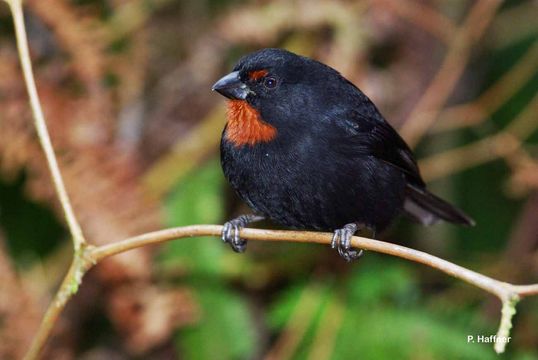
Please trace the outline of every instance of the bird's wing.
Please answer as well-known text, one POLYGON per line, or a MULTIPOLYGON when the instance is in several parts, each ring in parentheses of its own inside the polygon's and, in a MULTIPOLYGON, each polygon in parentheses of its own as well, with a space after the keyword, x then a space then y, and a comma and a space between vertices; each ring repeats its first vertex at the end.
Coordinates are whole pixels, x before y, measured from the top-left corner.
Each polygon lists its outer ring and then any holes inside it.
POLYGON ((344 144, 341 145, 349 153, 354 153, 360 155, 371 155, 403 171, 410 182, 421 187, 425 185, 421 177, 417 164, 410 149, 404 141, 389 123, 386 122, 375 107, 372 105, 367 107, 366 111, 361 110, 360 112, 356 110, 348 111, 336 117, 336 122, 346 133, 344 144))

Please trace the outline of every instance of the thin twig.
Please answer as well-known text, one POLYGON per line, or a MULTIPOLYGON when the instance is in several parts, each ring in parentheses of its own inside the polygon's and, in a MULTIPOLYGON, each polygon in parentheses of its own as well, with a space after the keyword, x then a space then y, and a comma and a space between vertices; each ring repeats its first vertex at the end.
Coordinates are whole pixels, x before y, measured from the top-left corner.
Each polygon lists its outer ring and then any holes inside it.
MULTIPOLYGON (((49 337, 54 323, 70 298, 75 292, 80 280, 89 269, 108 257, 148 245, 154 245, 177 239, 198 236, 220 236, 222 229, 221 225, 193 225, 189 226, 167 229, 132 237, 118 242, 97 247, 88 247, 83 249, 81 260, 73 264, 63 283, 54 303, 48 310, 44 321, 43 321, 29 353, 26 359, 35 359, 49 337)), ((503 303, 502 319, 498 334, 504 334, 511 323, 511 317, 518 299, 528 296, 538 295, 538 284, 530 285, 515 285, 497 280, 473 271, 426 253, 391 243, 360 237, 354 236, 351 243, 354 247, 399 257, 429 266, 482 289, 498 297, 503 303), (512 311, 506 311, 507 305, 512 311)), ((240 234, 242 238, 249 240, 298 242, 307 243, 330 244, 332 240, 332 234, 319 232, 252 229, 243 229, 240 234)))
MULTIPOLYGON (((502 316, 497 336, 507 336, 511 327, 511 320, 515 312, 515 307, 520 298, 538 294, 538 284, 530 285, 514 285, 494 279, 439 258, 423 252, 394 244, 366 238, 354 236, 351 243, 354 247, 399 257, 429 266, 480 288, 498 297, 502 301, 503 307, 502 316)), ((167 241, 180 237, 206 235, 220 236, 222 226, 212 225, 199 225, 158 231, 132 238, 116 243, 107 245, 91 250, 89 256, 95 263, 109 256, 142 246, 167 241)), ((250 240, 305 242, 324 244, 331 244, 333 234, 327 233, 300 231, 283 231, 252 229, 243 229, 240 234, 242 238, 250 240)), ((495 351, 499 353, 503 352, 507 342, 500 341, 495 343, 495 351)))
MULTIPOLYGON (((37 333, 33 339, 30 347, 24 358, 26 360, 37 359, 43 347, 51 335, 53 329, 61 313, 70 299, 77 291, 83 276, 93 265, 91 262, 83 261, 83 257, 75 256, 71 265, 52 301, 45 313, 37 333)), ((83 251, 89 247, 85 247, 83 251)))
POLYGON ((29 53, 28 44, 22 8, 21 0, 6 0, 12 12, 20 60, 26 86, 28 92, 35 125, 41 145, 45 154, 55 189, 60 200, 64 213, 73 241, 75 252, 79 251, 85 243, 84 237, 73 210, 59 168, 54 152, 41 106, 35 82, 29 53))
MULTIPOLYGON (((486 291, 498 296, 505 293, 505 286, 514 286, 488 277, 423 252, 398 245, 362 237, 353 236, 352 241, 354 247, 399 257, 427 265, 474 285, 486 291)), ((221 236, 222 227, 218 225, 194 225, 184 227, 172 228, 144 234, 111 244, 104 245, 88 250, 87 256, 93 263, 97 263, 107 257, 147 245, 153 245, 180 238, 198 236, 221 236)), ((326 244, 331 244, 332 234, 320 232, 250 229, 246 228, 241 231, 241 237, 248 240, 269 241, 281 241, 326 244)), ((523 295, 529 289, 525 287, 513 292, 523 295)))

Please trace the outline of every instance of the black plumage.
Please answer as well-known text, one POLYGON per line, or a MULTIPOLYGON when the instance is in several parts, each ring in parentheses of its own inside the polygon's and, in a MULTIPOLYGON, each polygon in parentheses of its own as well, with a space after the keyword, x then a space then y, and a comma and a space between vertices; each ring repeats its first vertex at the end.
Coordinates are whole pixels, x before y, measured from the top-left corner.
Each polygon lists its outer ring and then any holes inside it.
POLYGON ((411 151, 404 141, 386 121, 369 98, 335 70, 317 61, 278 49, 265 49, 246 56, 239 61, 231 75, 215 84, 214 89, 241 105, 243 101, 256 117, 251 125, 235 121, 232 110, 221 141, 221 161, 225 176, 242 199, 257 213, 288 227, 333 231, 353 222, 379 231, 385 229, 400 213, 406 213, 423 224, 431 224, 441 220, 470 226, 474 222, 462 212, 427 190, 411 151), (264 138, 259 136, 269 128, 274 128, 275 135, 264 138), (231 137, 232 130, 239 135, 231 137))

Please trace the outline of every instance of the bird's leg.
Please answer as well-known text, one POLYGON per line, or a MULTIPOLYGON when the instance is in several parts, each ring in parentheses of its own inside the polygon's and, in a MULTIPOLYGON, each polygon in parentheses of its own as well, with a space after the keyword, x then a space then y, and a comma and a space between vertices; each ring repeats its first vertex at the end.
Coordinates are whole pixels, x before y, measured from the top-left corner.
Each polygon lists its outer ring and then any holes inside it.
POLYGON ((262 216, 261 216, 251 214, 247 215, 242 215, 225 223, 223 226, 222 234, 221 236, 222 240, 230 245, 235 252, 241 253, 245 251, 247 242, 246 240, 240 238, 239 234, 241 229, 250 223, 263 220, 265 218, 262 216))
POLYGON ((331 247, 337 249, 339 254, 347 261, 350 262, 357 259, 362 256, 363 250, 351 247, 351 240, 352 236, 356 233, 359 228, 366 228, 372 231, 374 238, 375 236, 375 229, 369 227, 363 224, 349 223, 344 226, 343 228, 335 230, 334 233, 331 244, 331 247))

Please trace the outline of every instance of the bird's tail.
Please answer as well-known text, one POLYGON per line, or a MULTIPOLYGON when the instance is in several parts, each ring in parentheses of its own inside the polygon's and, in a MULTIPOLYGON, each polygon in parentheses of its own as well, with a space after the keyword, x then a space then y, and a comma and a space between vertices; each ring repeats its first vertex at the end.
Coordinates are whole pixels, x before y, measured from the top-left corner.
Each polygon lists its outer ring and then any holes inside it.
POLYGON ((440 198, 429 192, 425 188, 421 188, 408 184, 406 190, 407 190, 407 194, 404 205, 404 209, 405 213, 415 220, 424 225, 430 225, 442 220, 457 224, 468 226, 474 226, 475 224, 474 220, 458 209, 440 198))

